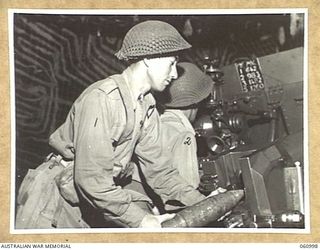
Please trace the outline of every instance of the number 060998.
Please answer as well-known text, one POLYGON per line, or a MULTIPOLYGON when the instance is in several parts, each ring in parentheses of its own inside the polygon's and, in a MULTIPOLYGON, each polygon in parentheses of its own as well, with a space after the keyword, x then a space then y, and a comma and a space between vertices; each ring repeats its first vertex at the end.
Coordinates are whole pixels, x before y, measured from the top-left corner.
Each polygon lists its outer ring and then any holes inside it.
POLYGON ((300 248, 318 248, 318 244, 314 243, 307 243, 309 244, 306 243, 304 244, 300 244, 300 248))

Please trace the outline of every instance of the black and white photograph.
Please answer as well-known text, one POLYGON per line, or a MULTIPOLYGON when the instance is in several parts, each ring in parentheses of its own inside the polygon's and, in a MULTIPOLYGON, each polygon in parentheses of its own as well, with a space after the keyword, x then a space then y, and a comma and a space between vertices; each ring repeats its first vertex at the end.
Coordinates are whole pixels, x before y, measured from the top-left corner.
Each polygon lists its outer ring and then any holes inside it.
POLYGON ((47 10, 17 9, 9 11, 11 118, 11 205, 10 232, 14 234, 42 233, 149 232, 298 233, 310 233, 307 104, 307 27, 308 13, 306 9, 194 10, 47 10))

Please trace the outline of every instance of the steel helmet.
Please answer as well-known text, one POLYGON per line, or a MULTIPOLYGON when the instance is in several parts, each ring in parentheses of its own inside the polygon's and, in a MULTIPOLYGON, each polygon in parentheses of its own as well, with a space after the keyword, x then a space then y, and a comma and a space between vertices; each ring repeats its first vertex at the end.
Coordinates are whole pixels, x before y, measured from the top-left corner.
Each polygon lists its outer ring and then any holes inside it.
POLYGON ((166 22, 154 20, 148 20, 140 23, 132 27, 127 33, 124 38, 121 49, 115 54, 118 59, 123 60, 136 59, 141 57, 145 57, 165 54, 179 51, 187 49, 192 46, 187 42, 184 39, 174 27, 166 22))
POLYGON ((183 108, 200 102, 210 95, 213 85, 212 79, 197 67, 195 64, 187 62, 182 62, 177 64, 178 76, 165 91, 159 94, 159 102, 166 107, 171 108, 183 108))

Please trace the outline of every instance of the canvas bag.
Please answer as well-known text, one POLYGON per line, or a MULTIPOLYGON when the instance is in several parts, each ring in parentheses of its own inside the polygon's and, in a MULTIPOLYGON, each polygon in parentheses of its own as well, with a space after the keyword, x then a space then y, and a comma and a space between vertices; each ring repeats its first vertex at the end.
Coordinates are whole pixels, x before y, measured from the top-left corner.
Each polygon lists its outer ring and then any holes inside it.
POLYGON ((61 157, 50 154, 45 162, 35 169, 29 169, 20 187, 17 199, 15 226, 16 229, 47 229, 59 227, 60 228, 66 228, 70 227, 74 228, 78 228, 89 227, 81 218, 81 213, 79 207, 73 207, 63 199, 56 184, 56 177, 68 167, 64 166, 61 162, 61 157))

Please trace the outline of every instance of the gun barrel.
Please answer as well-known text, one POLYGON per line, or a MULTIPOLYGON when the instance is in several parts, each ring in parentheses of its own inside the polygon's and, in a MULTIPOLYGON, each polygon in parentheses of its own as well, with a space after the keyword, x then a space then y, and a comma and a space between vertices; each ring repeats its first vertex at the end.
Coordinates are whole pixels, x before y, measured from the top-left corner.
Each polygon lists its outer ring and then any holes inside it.
POLYGON ((231 190, 205 199, 197 203, 192 206, 188 207, 183 210, 178 212, 173 219, 166 221, 162 223, 162 227, 167 228, 192 227, 200 227, 205 225, 218 219, 237 205, 244 196, 244 190, 231 190))

